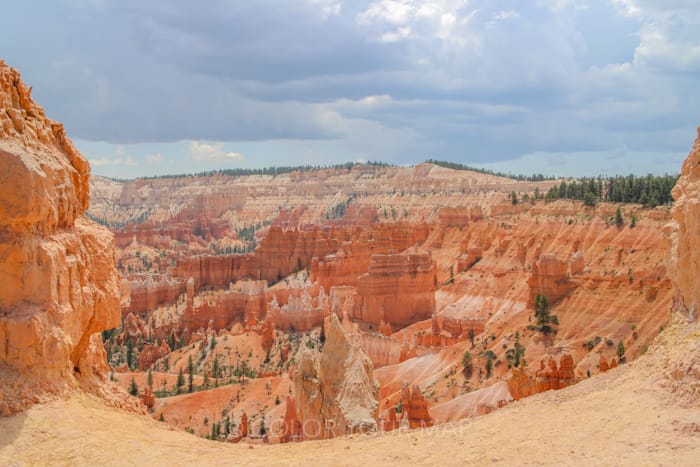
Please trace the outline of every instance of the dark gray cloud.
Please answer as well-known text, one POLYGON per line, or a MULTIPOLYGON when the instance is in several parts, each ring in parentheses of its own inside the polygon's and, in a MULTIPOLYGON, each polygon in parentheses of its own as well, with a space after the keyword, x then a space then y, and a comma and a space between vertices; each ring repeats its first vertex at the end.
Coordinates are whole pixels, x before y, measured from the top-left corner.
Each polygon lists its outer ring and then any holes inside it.
MULTIPOLYGON (((700 15, 691 0, 673 0, 661 3, 648 0, 389 0, 210 1, 205 3, 182 0, 60 0, 53 2, 16 2, 7 6, 0 36, 0 56, 21 70, 50 116, 64 122, 74 138, 120 144, 187 140, 238 143, 286 140, 301 149, 304 141, 316 141, 330 159, 354 157, 412 163, 432 156, 474 163, 513 159, 527 153, 623 152, 628 159, 637 151, 677 152, 687 147, 687 136, 700 121, 700 112, 692 103, 700 100, 700 15)), ((289 164, 288 154, 279 153, 277 161, 289 164)))

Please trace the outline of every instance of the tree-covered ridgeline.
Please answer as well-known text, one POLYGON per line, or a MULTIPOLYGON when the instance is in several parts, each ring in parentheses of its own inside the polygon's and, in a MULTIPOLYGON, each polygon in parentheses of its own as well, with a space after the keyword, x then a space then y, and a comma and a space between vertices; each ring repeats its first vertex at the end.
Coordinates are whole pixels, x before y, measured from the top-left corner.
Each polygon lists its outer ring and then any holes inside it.
POLYGON ((671 192, 680 176, 667 174, 659 176, 650 174, 642 177, 633 175, 610 177, 583 178, 570 181, 564 181, 558 186, 551 188, 546 196, 546 200, 569 199, 582 201, 589 206, 593 206, 600 201, 620 203, 637 203, 651 208, 670 204, 673 200, 671 192))

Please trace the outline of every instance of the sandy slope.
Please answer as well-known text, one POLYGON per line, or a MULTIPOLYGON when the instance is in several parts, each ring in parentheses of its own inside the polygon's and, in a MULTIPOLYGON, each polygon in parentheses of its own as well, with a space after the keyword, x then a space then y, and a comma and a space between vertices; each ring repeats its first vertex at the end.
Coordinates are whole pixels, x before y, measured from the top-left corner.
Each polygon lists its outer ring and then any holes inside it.
POLYGON ((562 391, 544 393, 516 403, 491 414, 449 426, 383 435, 359 435, 326 441, 270 446, 231 445, 211 442, 168 428, 154 420, 105 407, 99 400, 77 392, 67 399, 36 406, 24 413, 0 420, 0 465, 154 464, 158 465, 227 464, 332 464, 336 465, 379 464, 515 464, 700 465, 700 327, 697 323, 691 326, 676 324, 665 331, 646 355, 637 361, 562 391))

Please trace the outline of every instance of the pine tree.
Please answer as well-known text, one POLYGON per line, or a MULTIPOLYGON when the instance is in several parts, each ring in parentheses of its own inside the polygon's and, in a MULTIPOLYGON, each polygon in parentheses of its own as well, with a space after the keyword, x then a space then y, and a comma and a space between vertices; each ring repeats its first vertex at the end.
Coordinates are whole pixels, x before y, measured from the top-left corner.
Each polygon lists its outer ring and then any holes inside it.
POLYGON ((322 325, 319 338, 321 347, 323 347, 326 341, 325 325, 325 321, 326 320, 322 321, 322 325))
POLYGON ((185 383, 185 381, 183 373, 182 368, 180 368, 178 375, 176 386, 177 390, 177 394, 180 394, 185 383))
POLYGON ((557 330, 553 325, 559 325, 558 316, 550 314, 550 311, 547 297, 542 294, 537 294, 535 301, 535 315, 537 324, 535 325, 528 326, 528 329, 540 332, 546 337, 550 334, 556 334, 557 330))
POLYGON ((508 349, 505 356, 508 363, 509 368, 513 367, 518 368, 524 361, 525 352, 525 348, 520 342, 520 337, 519 332, 516 332, 515 339, 514 348, 508 349))
POLYGON ((624 343, 620 340, 617 345, 617 354, 618 358, 621 363, 624 362, 625 356, 625 348, 624 343))
POLYGON ((624 219, 622 213, 621 207, 618 207, 616 211, 615 221, 618 226, 620 226, 624 225, 624 219))
POLYGON ((153 387, 153 376, 152 371, 153 370, 149 369, 147 379, 147 383, 148 387, 152 389, 153 387))
POLYGON ((193 363, 191 355, 190 355, 188 359, 188 392, 191 393, 193 392, 193 374, 194 370, 193 363))
POLYGON ((139 390, 138 392, 138 387, 133 376, 132 377, 129 392, 132 396, 138 396, 139 390))

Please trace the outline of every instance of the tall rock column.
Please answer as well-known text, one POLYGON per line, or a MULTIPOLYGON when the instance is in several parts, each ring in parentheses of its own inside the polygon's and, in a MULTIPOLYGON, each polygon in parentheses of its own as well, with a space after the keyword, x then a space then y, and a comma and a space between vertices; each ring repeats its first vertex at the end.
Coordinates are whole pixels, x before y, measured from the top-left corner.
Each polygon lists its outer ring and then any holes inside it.
POLYGON ((303 345, 298 358, 294 377, 297 417, 302 425, 302 434, 304 439, 324 439, 356 432, 377 431, 379 386, 374 377, 372 362, 359 348, 353 345, 345 334, 337 316, 332 312, 326 323, 326 341, 321 352, 303 345))

